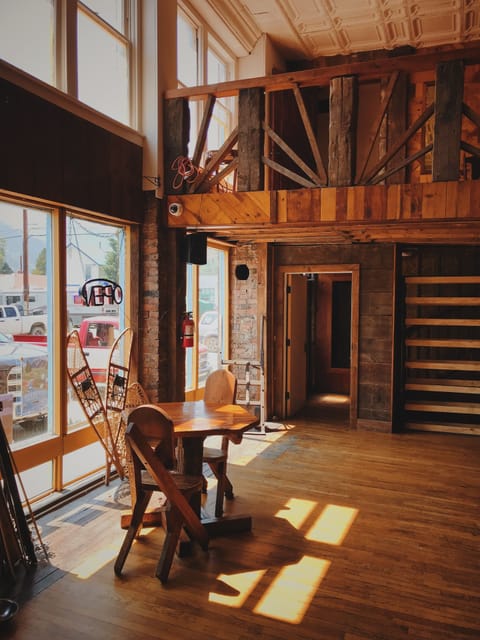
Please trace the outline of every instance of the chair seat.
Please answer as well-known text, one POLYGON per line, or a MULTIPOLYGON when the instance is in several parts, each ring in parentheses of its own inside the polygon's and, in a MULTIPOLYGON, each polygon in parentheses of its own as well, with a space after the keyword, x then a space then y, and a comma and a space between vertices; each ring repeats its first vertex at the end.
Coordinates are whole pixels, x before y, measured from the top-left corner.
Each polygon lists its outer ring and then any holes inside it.
MULTIPOLYGON (((169 471, 172 477, 179 490, 185 493, 193 493, 201 491, 203 480, 202 476, 193 476, 185 475, 175 471, 169 471)), ((143 488, 147 490, 158 490, 158 486, 147 470, 142 470, 141 475, 141 483, 143 488)))
POLYGON ((220 449, 208 447, 203 447, 203 461, 208 463, 209 462, 215 462, 227 460, 228 453, 220 449))

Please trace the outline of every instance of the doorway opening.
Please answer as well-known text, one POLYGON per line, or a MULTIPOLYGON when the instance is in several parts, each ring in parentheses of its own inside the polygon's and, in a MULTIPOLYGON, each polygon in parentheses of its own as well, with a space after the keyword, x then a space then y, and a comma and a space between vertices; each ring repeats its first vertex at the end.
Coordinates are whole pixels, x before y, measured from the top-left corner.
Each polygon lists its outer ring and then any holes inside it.
POLYGON ((309 265, 308 270, 303 267, 290 267, 282 269, 284 346, 283 353, 283 415, 290 418, 301 411, 320 416, 335 412, 347 415, 351 426, 355 424, 357 412, 358 328, 359 265, 317 266, 309 265))

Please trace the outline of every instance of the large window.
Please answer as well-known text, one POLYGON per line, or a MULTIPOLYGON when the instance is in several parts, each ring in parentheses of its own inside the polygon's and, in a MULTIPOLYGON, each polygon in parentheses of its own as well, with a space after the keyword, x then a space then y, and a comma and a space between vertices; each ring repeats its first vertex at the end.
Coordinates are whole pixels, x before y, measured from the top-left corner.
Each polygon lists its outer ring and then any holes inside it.
POLYGON ((212 242, 207 249, 207 263, 203 265, 188 265, 187 272, 187 310, 192 311, 196 324, 196 335, 193 349, 186 348, 186 390, 188 398, 196 398, 198 389, 203 389, 206 378, 213 370, 221 367, 223 360, 229 358, 228 349, 228 282, 227 277, 228 251, 212 242))
POLYGON ((130 126, 135 126, 132 116, 132 108, 135 71, 133 67, 133 51, 136 45, 135 30, 135 16, 136 0, 23 0, 1 0, 0 15, 0 57, 45 82, 65 91, 102 113, 130 126))
POLYGON ((55 0, 1 0, 0 11, 0 57, 45 82, 54 86, 56 81, 55 62, 55 0))
POLYGON ((90 0, 79 5, 77 34, 78 42, 78 98, 98 110, 111 116, 125 124, 129 124, 129 41, 127 35, 127 23, 125 13, 125 3, 121 0, 96 1, 90 0))
MULTIPOLYGON (((216 84, 234 79, 234 59, 227 51, 226 47, 213 35, 205 24, 185 6, 180 3, 177 16, 177 63, 178 83, 180 87, 187 87, 205 84, 216 84)), ((233 98, 224 98, 216 100, 208 132, 205 153, 219 149, 234 127, 236 113, 235 102, 233 98)), ((192 156, 203 113, 203 105, 201 101, 191 99, 190 104, 191 124, 189 148, 189 155, 192 156)))
POLYGON ((99 389, 104 388, 110 347, 121 329, 126 326, 125 302, 86 307, 82 293, 86 281, 107 279, 117 283, 124 290, 128 232, 127 227, 54 208, 44 208, 27 203, 0 200, 0 403, 0 417, 10 445, 14 452, 29 499, 34 500, 61 490, 82 479, 104 470, 105 456, 103 449, 67 383, 65 356, 66 333, 73 328, 78 328, 82 346, 99 389))

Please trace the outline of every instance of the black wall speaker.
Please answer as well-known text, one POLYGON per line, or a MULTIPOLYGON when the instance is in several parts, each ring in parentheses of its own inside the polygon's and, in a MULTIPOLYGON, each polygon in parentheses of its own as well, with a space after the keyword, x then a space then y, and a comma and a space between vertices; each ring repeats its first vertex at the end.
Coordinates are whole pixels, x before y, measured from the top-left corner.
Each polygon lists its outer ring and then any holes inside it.
POLYGON ((181 247, 181 257, 183 262, 202 265, 207 263, 207 240, 208 234, 203 232, 199 233, 189 234, 184 237, 181 247))

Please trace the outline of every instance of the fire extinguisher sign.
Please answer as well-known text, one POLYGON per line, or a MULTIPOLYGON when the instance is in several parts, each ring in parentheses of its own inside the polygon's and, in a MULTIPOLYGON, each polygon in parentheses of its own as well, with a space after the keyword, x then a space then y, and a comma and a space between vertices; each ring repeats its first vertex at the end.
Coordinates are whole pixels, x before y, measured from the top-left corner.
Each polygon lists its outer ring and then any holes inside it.
POLYGON ((182 328, 181 343, 183 348, 189 348, 194 346, 194 335, 195 327, 192 312, 188 312, 184 314, 182 322, 182 328))

